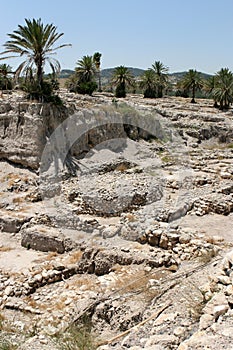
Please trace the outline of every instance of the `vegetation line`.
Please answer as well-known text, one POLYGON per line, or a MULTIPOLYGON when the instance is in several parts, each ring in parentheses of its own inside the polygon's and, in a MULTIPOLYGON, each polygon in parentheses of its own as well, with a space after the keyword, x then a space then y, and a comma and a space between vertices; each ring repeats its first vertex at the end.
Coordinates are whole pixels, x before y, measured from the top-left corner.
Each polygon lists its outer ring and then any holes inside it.
MULTIPOLYGON (((161 98, 166 95, 185 97, 191 97, 191 103, 196 103, 195 99, 198 92, 198 97, 213 98, 215 107, 221 110, 228 109, 233 102, 233 73, 227 68, 222 68, 213 76, 206 77, 203 73, 198 72, 194 69, 189 69, 189 71, 175 76, 169 77, 169 68, 160 61, 156 61, 146 70, 136 78, 132 73, 132 69, 128 68, 123 65, 114 68, 113 72, 107 83, 102 81, 101 72, 101 53, 96 52, 92 55, 85 55, 77 61, 77 66, 74 70, 72 75, 67 74, 65 85, 69 92, 92 95, 95 90, 114 93, 115 97, 120 98, 124 98, 128 92, 135 93, 142 93, 145 98, 161 98)), ((59 95, 54 92, 59 89, 60 63, 53 56, 57 50, 72 45, 68 44, 57 45, 57 41, 63 36, 63 33, 58 33, 57 28, 52 24, 43 24, 42 19, 25 19, 25 25, 18 25, 18 29, 14 30, 12 34, 7 34, 9 38, 3 45, 5 49, 0 55, 0 60, 9 59, 13 57, 25 58, 19 65, 14 73, 8 64, 0 64, 0 89, 6 91, 8 92, 16 87, 27 93, 27 98, 33 100, 61 105, 62 101, 59 95), (45 65, 49 66, 52 73, 45 75, 45 65)), ((4 97, 1 91, 0 98, 4 97)))

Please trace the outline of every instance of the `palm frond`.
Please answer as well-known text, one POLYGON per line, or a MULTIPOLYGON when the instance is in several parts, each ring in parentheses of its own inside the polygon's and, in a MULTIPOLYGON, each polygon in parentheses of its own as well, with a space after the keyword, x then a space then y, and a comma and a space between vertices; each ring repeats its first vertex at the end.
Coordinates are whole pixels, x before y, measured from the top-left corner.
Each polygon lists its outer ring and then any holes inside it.
POLYGON ((54 45, 63 35, 63 33, 57 33, 57 27, 52 24, 43 24, 41 18, 37 19, 25 19, 25 25, 18 25, 17 30, 10 34, 8 34, 9 40, 4 45, 5 50, 0 55, 6 55, 0 59, 6 59, 14 57, 25 57, 25 59, 19 66, 17 70, 17 75, 21 74, 26 68, 26 70, 34 65, 37 69, 37 78, 39 82, 42 78, 43 68, 47 61, 52 71, 57 71, 60 69, 60 65, 57 60, 53 60, 48 56, 54 54, 57 50, 70 45, 71 44, 64 44, 56 46, 54 45), (5 56, 12 53, 16 55, 5 56))

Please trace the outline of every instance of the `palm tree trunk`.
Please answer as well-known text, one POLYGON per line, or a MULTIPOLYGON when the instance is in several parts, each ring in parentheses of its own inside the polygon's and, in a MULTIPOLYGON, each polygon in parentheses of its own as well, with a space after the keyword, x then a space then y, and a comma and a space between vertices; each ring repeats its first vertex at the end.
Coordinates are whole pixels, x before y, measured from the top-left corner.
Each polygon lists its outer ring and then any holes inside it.
POLYGON ((37 77, 39 86, 41 86, 43 79, 43 75, 41 67, 39 69, 38 67, 37 77))
POLYGON ((220 101, 220 110, 223 110, 224 108, 224 104, 222 98, 220 101))
POLYGON ((192 98, 191 103, 196 103, 195 100, 195 87, 193 84, 192 91, 192 98))
POLYGON ((38 88, 38 92, 40 96, 39 98, 39 102, 44 102, 44 98, 42 90, 43 74, 42 62, 38 61, 40 62, 37 62, 37 80, 38 88))
POLYGON ((158 88, 158 98, 162 98, 163 96, 163 89, 161 85, 159 85, 158 88))
POLYGON ((99 84, 98 91, 101 92, 102 92, 101 79, 101 72, 99 68, 98 73, 98 77, 99 81, 98 86, 99 84))
POLYGON ((36 63, 37 67, 37 77, 38 85, 41 86, 43 79, 43 67, 42 60, 40 57, 36 63))

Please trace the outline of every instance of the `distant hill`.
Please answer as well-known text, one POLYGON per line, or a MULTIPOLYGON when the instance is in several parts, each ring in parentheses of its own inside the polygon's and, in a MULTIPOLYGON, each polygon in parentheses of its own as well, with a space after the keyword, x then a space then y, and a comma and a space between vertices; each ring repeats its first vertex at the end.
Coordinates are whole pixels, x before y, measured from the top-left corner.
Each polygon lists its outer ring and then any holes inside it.
MULTIPOLYGON (((101 76, 103 80, 103 83, 107 83, 111 78, 112 75, 115 68, 109 68, 101 70, 101 76)), ((183 77, 187 72, 185 71, 183 72, 177 72, 168 74, 173 82, 175 82, 183 78, 183 77)), ((142 75, 145 71, 145 70, 139 68, 129 67, 128 68, 129 70, 134 77, 137 78, 142 75)), ((63 69, 60 74, 59 77, 60 78, 67 78, 74 73, 74 70, 67 69, 63 69)), ((206 79, 212 76, 211 75, 201 72, 200 73, 202 78, 205 79, 206 79)))
MULTIPOLYGON (((108 69, 104 69, 101 71, 101 75, 103 78, 110 79, 112 75, 115 68, 106 68, 108 69)), ((138 77, 143 74, 145 70, 137 68, 129 67, 127 67, 131 73, 134 77, 138 77)))
MULTIPOLYGON (((101 70, 101 76, 104 80, 105 79, 109 80, 111 77, 115 68, 109 68, 101 70)), ((142 69, 130 67, 128 67, 129 70, 134 77, 138 77, 144 73, 144 70, 142 69)), ((62 69, 60 73, 59 78, 67 78, 75 72, 74 70, 66 69, 62 69)))
POLYGON ((64 70, 61 70, 59 77, 60 78, 67 78, 73 74, 74 72, 74 70, 66 69, 62 69, 64 70))
MULTIPOLYGON (((188 71, 183 71, 185 72, 180 72, 170 73, 169 76, 176 78, 178 80, 182 79, 187 72, 188 71)), ((206 73, 200 72, 199 72, 202 78, 205 79, 209 79, 207 78, 211 77, 211 75, 206 73)))
MULTIPOLYGON (((137 68, 129 67, 128 68, 132 75, 136 78, 142 75, 145 71, 145 70, 137 68)), ((109 68, 107 69, 103 69, 101 72, 101 76, 104 78, 110 79, 112 74, 114 70, 114 68, 109 68)), ((176 80, 178 80, 182 79, 187 72, 185 70, 184 72, 180 72, 170 73, 168 75, 176 80)), ((202 78, 205 79, 209 78, 211 75, 201 72, 200 73, 202 78)))

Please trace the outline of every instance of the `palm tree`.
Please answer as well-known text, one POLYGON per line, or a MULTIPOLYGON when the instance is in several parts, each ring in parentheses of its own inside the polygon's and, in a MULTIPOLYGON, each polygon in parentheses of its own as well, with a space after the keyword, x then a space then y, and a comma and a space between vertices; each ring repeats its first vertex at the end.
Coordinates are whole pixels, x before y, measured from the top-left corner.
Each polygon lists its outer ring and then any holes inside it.
POLYGON ((94 61, 92 56, 89 56, 87 55, 85 56, 77 62, 78 66, 75 69, 76 74, 78 78, 79 82, 88 82, 93 81, 96 74, 96 69, 94 61))
POLYGON ((19 76, 21 72, 26 72, 30 68, 36 67, 36 79, 39 86, 41 86, 43 81, 43 69, 46 62, 50 65, 53 73, 60 71, 60 66, 59 61, 49 56, 54 55, 58 49, 66 46, 70 46, 69 44, 65 44, 57 46, 53 46, 64 33, 57 33, 57 28, 52 24, 48 24, 44 25, 40 19, 25 19, 26 25, 18 25, 18 29, 7 35, 11 38, 4 44, 5 50, 2 54, 4 55, 11 53, 16 54, 3 58, 20 57, 25 56, 26 58, 19 66, 16 71, 16 76, 19 76))
POLYGON ((156 97, 156 93, 157 81, 156 76, 154 70, 150 69, 149 69, 145 71, 141 78, 140 85, 141 88, 144 89, 144 98, 154 98, 156 97))
POLYGON ((97 89, 97 84, 95 81, 96 71, 96 67, 94 61, 93 56, 89 56, 87 55, 82 57, 82 59, 78 60, 77 65, 75 69, 75 73, 69 78, 67 86, 71 92, 77 92, 81 94, 87 94, 92 95, 93 91, 97 89))
POLYGON ((126 87, 129 86, 133 86, 134 84, 134 79, 132 75, 127 67, 121 65, 121 66, 116 67, 113 72, 112 79, 112 84, 115 85, 116 85, 116 89, 115 96, 118 97, 126 97, 126 87))
POLYGON ((169 70, 161 61, 154 61, 156 62, 152 65, 152 69, 154 70, 156 76, 157 84, 157 97, 159 98, 163 97, 163 90, 166 86, 168 81, 168 76, 167 74, 169 70))
POLYGON ((181 86, 182 86, 184 90, 192 91, 192 98, 191 103, 196 103, 195 100, 196 91, 199 90, 201 90, 203 86, 203 81, 199 72, 195 71, 197 70, 190 69, 185 75, 181 81, 181 86))
POLYGON ((230 105, 233 101, 233 73, 227 68, 223 68, 215 75, 215 79, 216 81, 215 86, 213 90, 213 96, 216 101, 220 103, 220 109, 224 109, 224 108, 228 109, 230 105))
POLYGON ((100 73, 101 58, 102 54, 98 52, 95 52, 93 56, 93 60, 98 74, 98 91, 100 92, 102 91, 101 84, 101 71, 100 73))
POLYGON ((204 81, 203 86, 203 88, 206 93, 209 97, 212 96, 214 100, 214 107, 218 107, 217 101, 216 100, 214 96, 213 95, 214 88, 216 87, 216 76, 212 76, 210 77, 204 81))
POLYGON ((12 71, 10 66, 6 64, 1 64, 0 67, 0 82, 1 88, 7 90, 8 88, 12 88, 12 82, 10 78, 7 76, 10 74, 15 74, 12 71))

